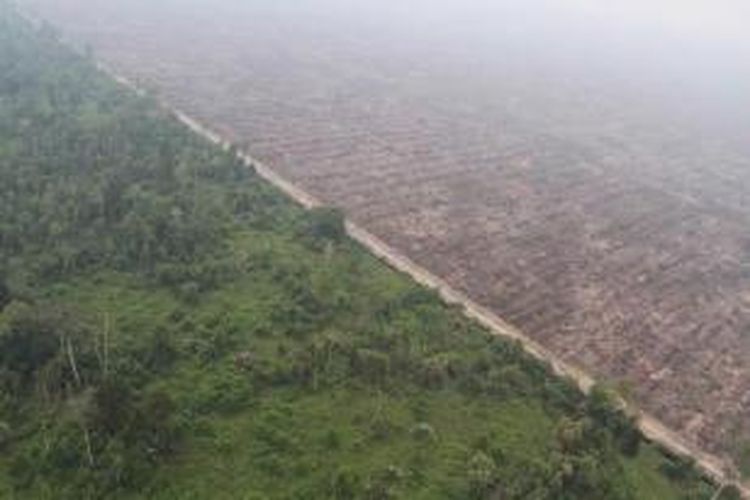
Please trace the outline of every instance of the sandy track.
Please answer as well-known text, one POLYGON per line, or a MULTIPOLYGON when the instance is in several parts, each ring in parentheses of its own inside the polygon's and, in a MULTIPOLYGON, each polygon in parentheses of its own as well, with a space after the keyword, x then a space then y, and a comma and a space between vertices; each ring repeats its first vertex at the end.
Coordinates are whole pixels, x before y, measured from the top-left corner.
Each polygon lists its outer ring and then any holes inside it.
MULTIPOLYGON (((560 359, 541 345, 488 309, 478 304, 437 276, 420 266, 373 234, 350 220, 346 220, 346 227, 350 236, 392 267, 408 275, 422 285, 437 291, 446 303, 461 305, 466 315, 475 320, 494 334, 519 341, 526 351, 536 358, 550 365, 556 374, 574 381, 581 390, 587 393, 595 383, 595 379, 584 371, 560 359)), ((729 482, 726 465, 720 458, 696 448, 651 415, 638 410, 640 428, 646 438, 662 446, 673 453, 693 457, 698 468, 710 479, 720 484, 729 482)), ((306 208, 312 208, 323 204, 316 198, 277 173, 270 167, 258 161, 247 151, 241 151, 240 156, 249 165, 254 166, 258 174, 306 208)), ((187 127, 211 141, 228 148, 230 144, 217 133, 180 110, 175 109, 167 103, 161 103, 168 109, 187 127)), ((119 82, 138 92, 142 93, 134 84, 108 68, 103 68, 119 82)), ((740 485, 744 495, 750 499, 750 488, 740 485)))
MULTIPOLYGON (((430 272, 370 232, 348 219, 346 225, 350 236, 392 267, 409 275, 419 283, 437 291, 447 303, 461 305, 467 315, 486 327, 494 334, 519 341, 530 354, 551 366, 555 373, 574 381, 582 391, 588 392, 595 383, 594 378, 584 371, 573 365, 564 361, 540 344, 487 308, 477 303, 436 275, 430 272)), ((639 410, 639 427, 646 437, 674 453, 693 457, 700 470, 708 477, 721 484, 731 481, 727 476, 726 463, 716 456, 702 451, 671 430, 656 418, 639 410)), ((302 205, 309 208, 321 205, 320 201, 310 194, 279 174, 272 168, 254 158, 250 152, 243 151, 239 154, 248 165, 253 165, 259 174, 302 205)), ((218 133, 167 102, 159 103, 190 129, 217 144, 228 147, 229 143, 218 133)), ((119 83, 141 95, 146 93, 131 81, 104 64, 99 64, 100 69, 108 74, 119 83)), ((742 486, 743 494, 750 499, 750 488, 742 486)))

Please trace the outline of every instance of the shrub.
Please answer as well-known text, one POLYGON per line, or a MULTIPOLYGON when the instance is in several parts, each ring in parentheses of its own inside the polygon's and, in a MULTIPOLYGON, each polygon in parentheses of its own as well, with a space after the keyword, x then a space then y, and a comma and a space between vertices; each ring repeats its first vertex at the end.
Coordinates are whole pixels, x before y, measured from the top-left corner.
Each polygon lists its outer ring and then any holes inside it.
POLYGON ((495 477, 496 465, 492 458, 479 450, 469 460, 467 473, 470 490, 470 497, 478 499, 485 498, 495 483, 496 479, 495 477))
POLYGON ((11 302, 12 298, 11 292, 8 286, 5 281, 0 274, 0 311, 1 313, 10 302, 11 302))
POLYGON ((357 473, 345 468, 340 468, 333 476, 331 480, 329 496, 336 500, 352 500, 356 498, 362 487, 361 484, 361 479, 357 473))
POLYGON ((385 381, 389 373, 390 367, 390 360, 387 354, 377 351, 363 348, 355 350, 351 358, 351 363, 354 373, 361 376, 371 383, 381 383, 385 381))
POLYGON ((310 210, 306 216, 305 223, 303 227, 303 235, 316 244, 327 242, 332 242, 336 243, 344 240, 346 236, 346 231, 343 212, 338 209, 329 207, 320 207, 310 210))
POLYGON ((717 500, 741 500, 742 496, 741 492, 737 486, 733 485, 729 485, 724 487, 720 495, 717 500))

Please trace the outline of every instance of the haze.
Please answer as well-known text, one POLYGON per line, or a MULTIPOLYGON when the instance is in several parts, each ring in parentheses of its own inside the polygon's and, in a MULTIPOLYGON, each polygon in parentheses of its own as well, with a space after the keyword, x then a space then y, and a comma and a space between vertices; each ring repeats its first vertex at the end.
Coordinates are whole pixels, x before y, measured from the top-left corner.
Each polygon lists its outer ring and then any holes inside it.
MULTIPOLYGON (((257 29, 256 23, 270 23, 288 36, 303 39, 312 33, 336 49, 386 60, 399 60, 412 69, 431 72, 443 68, 459 74, 479 74, 489 78, 470 78, 471 83, 493 85, 496 78, 517 82, 520 87, 530 86, 529 78, 550 82, 542 93, 553 94, 567 104, 578 100, 564 93, 583 91, 592 101, 614 107, 643 108, 641 114, 663 113, 689 128, 700 128, 702 133, 734 142, 734 148, 749 149, 746 130, 750 129, 750 62, 750 35, 743 25, 750 16, 750 7, 744 1, 672 0, 650 1, 543 0, 517 1, 438 0, 384 1, 308 0, 166 0, 157 3, 140 0, 117 2, 112 0, 80 14, 80 27, 90 30, 106 16, 158 21, 161 29, 169 30, 168 16, 195 18, 197 25, 217 27, 216 33, 257 29)), ((25 1, 30 4, 45 4, 50 9, 64 10, 68 2, 25 1)), ((536 89, 531 99, 541 101, 547 99, 536 89)), ((574 113, 578 104, 573 104, 565 113, 574 113)))
POLYGON ((743 29, 750 7, 741 1, 603 1, 585 0, 479 1, 185 0, 103 2, 94 0, 24 0, 20 3, 57 25, 74 43, 90 44, 98 58, 244 148, 275 171, 325 203, 342 207, 348 216, 404 254, 521 329, 558 356, 603 377, 632 381, 645 407, 692 442, 717 453, 726 453, 737 428, 750 434, 750 236, 750 36, 743 29))

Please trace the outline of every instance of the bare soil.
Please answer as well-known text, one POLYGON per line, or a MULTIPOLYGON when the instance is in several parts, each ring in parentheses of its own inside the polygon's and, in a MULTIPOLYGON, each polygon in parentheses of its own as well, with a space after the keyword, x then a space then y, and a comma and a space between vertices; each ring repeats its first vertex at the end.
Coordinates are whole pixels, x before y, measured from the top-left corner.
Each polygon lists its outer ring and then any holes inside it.
POLYGON ((748 154, 717 135, 693 128, 676 110, 658 106, 635 91, 610 98, 602 87, 576 80, 550 82, 547 72, 526 70, 522 60, 507 60, 499 68, 416 45, 389 46, 386 36, 332 28, 308 18, 291 19, 261 9, 238 12, 219 7, 209 13, 185 3, 178 9, 137 2, 95 2, 91 0, 26 0, 21 3, 60 26, 72 39, 91 43, 99 57, 139 84, 204 122, 316 198, 344 208, 354 222, 518 329, 556 356, 599 377, 631 382, 643 408, 663 421, 689 443, 718 454, 726 453, 750 419, 750 164, 748 154))

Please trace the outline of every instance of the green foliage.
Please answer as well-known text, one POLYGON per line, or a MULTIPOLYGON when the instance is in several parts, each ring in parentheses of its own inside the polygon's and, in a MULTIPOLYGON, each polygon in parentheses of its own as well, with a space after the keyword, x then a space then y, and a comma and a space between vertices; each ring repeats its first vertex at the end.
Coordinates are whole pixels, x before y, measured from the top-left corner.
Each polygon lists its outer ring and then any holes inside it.
POLYGON ((711 488, 697 480, 692 464, 670 461, 642 441, 636 427, 606 391, 595 390, 588 398, 514 343, 491 336, 435 295, 382 265, 347 238, 341 212, 326 207, 305 213, 263 182, 231 152, 207 144, 164 114, 154 102, 129 95, 93 68, 89 60, 64 49, 49 30, 37 31, 0 7, 0 265, 5 272, 0 287, 0 496, 14 498, 337 498, 471 498, 604 499, 649 498, 645 492, 657 488, 660 498, 708 498, 711 488))
POLYGON ((482 499, 488 497, 494 488, 496 481, 496 465, 493 459, 479 450, 469 461, 468 468, 468 475, 470 494, 472 498, 482 499))
POLYGON ((337 500, 354 500, 362 490, 362 480, 356 473, 346 469, 339 469, 333 476, 331 480, 331 485, 329 493, 330 497, 337 500))
POLYGON ((2 274, 0 274, 0 312, 2 312, 5 307, 11 302, 12 298, 10 289, 6 283, 4 278, 2 274))
POLYGON ((231 277, 231 271, 209 258, 224 242, 233 219, 241 218, 250 223, 261 218, 266 225, 274 221, 268 210, 279 204, 278 194, 256 187, 257 177, 228 152, 209 146, 159 111, 155 102, 133 98, 95 71, 86 59, 72 54, 54 41, 32 33, 30 28, 3 18, 7 31, 0 42, 0 63, 3 69, 0 93, 0 263, 21 260, 35 280, 57 279, 93 268, 108 267, 157 275, 160 280, 175 287, 206 289, 215 286, 218 281, 231 277))
POLYGON ((670 456, 662 465, 662 470, 667 476, 676 481, 685 481, 693 478, 695 474, 694 461, 690 457, 676 456, 670 456))
POLYGON ((733 453, 735 461, 738 465, 740 475, 744 478, 750 478, 750 441, 746 438, 742 439, 735 439, 734 453, 733 453))
POLYGON ((622 404, 613 392, 601 386, 595 386, 591 391, 587 406, 587 411, 591 418, 602 426, 608 428, 612 433, 622 452, 630 456, 636 455, 641 441, 641 437, 634 418, 630 417, 620 408, 622 404))
POLYGON ((740 491, 736 486, 732 485, 727 485, 722 491, 720 495, 717 500, 742 500, 742 495, 740 491))
POLYGON ((29 383, 35 374, 60 353, 60 343, 56 320, 44 310, 33 310, 27 306, 19 306, 17 309, 8 313, 8 324, 0 333, 0 366, 11 376, 17 376, 22 385, 29 383))
POLYGON ((343 213, 339 209, 328 207, 312 208, 308 214, 307 221, 302 229, 302 235, 310 239, 313 244, 319 245, 326 242, 338 243, 344 240, 346 236, 346 232, 343 213))
POLYGON ((85 324, 81 322, 74 310, 48 303, 34 305, 15 303, 6 312, 6 325, 0 327, 0 386, 10 393, 18 396, 28 393, 33 388, 40 390, 49 398, 56 398, 66 392, 79 391, 91 379, 96 378, 97 360, 93 345, 91 332, 85 324))

